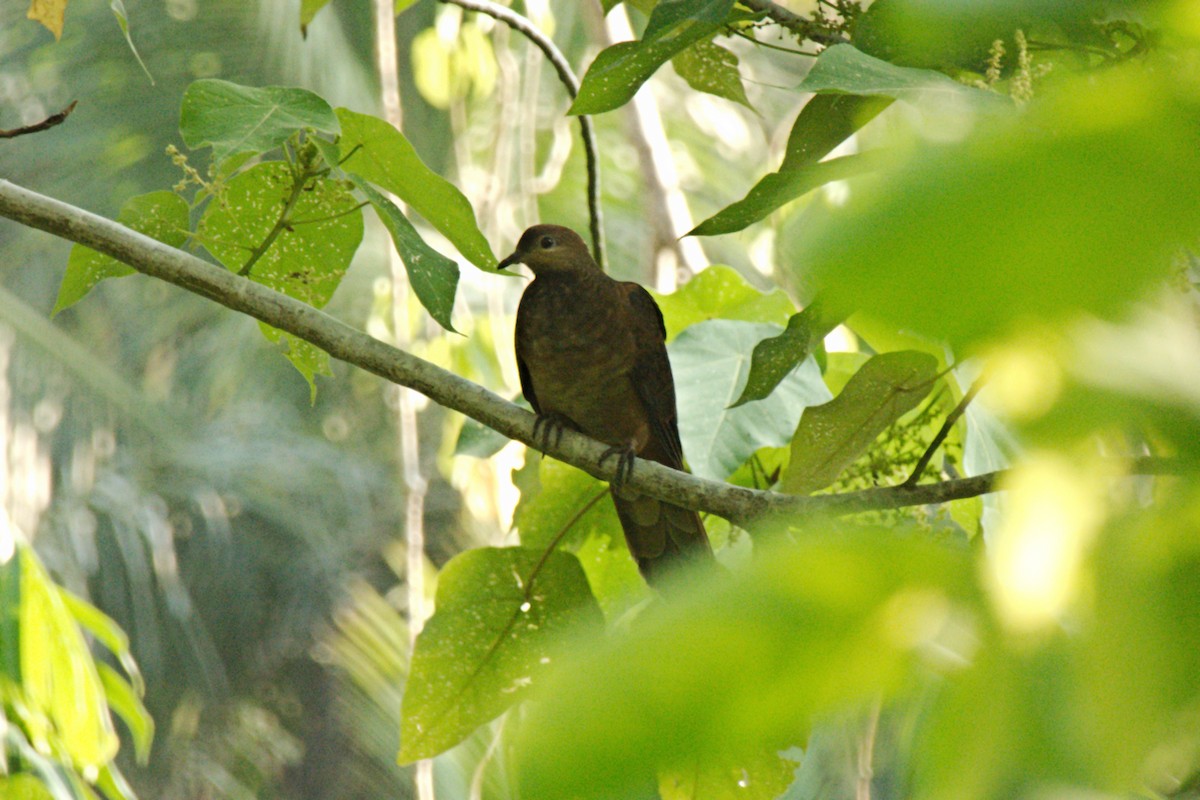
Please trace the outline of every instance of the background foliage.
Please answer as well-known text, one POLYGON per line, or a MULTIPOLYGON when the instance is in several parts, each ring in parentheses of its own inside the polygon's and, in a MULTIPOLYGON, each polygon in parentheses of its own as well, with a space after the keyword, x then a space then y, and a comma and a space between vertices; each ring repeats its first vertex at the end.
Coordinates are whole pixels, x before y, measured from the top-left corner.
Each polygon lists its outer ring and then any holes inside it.
POLYGON ((3 789, 36 797, 379 797, 413 793, 409 761, 433 758, 434 790, 443 797, 836 797, 1193 796, 1197 793, 1200 625, 1200 449, 1200 296, 1193 254, 1200 207, 1179 190, 1200 180, 1196 11, 1187 3, 893 0, 775 4, 731 0, 516 4, 585 76, 573 102, 525 36, 450 4, 398 3, 404 134, 380 119, 365 5, 261 2, 121 8, 73 2, 58 43, 10 3, 0 8, 0 86, 7 129, 81 99, 65 126, 0 143, 0 176, 102 213, 333 313, 510 397, 519 389, 510 356, 512 316, 522 283, 492 270, 525 225, 549 219, 587 230, 586 173, 570 114, 595 115, 611 273, 658 289, 679 393, 684 453, 697 475, 798 494, 953 479, 1004 469, 1002 494, 841 519, 762 519, 746 530, 707 518, 723 572, 693 578, 666 602, 640 584, 601 483, 428 405, 417 408, 418 436, 398 436, 408 399, 299 340, 140 277, 109 258, 4 224, 0 324, 2 477, 3 789), (422 614, 407 606, 414 565, 437 576, 434 614, 412 646, 422 614), (930 463, 914 473, 923 451, 973 385, 982 386, 930 463), (413 492, 424 493, 425 562, 405 554, 413 492), (1169 458, 1171 477, 1140 477, 1148 456, 1169 458), (404 262, 403 280, 387 266, 391 247, 404 262))

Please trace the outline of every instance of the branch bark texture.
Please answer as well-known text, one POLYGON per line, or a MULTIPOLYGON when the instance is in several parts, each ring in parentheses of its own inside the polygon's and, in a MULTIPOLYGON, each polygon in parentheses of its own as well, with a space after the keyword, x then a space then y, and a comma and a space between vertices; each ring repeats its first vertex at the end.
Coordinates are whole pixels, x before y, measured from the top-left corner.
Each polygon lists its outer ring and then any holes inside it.
MULTIPOLYGON (((507 436, 536 449, 533 436, 534 415, 481 386, 372 337, 315 308, 92 213, 0 179, 0 216, 105 253, 143 273, 164 280, 309 341, 331 355, 400 385, 415 389, 446 408, 454 409, 507 436)), ((782 515, 813 517, 943 502, 993 491, 1000 472, 928 485, 878 488, 835 495, 801 497, 744 488, 683 473, 639 458, 629 482, 631 488, 673 503, 717 515, 745 527, 764 517, 782 515)), ((581 434, 566 429, 560 443, 545 452, 602 480, 613 479, 616 461, 599 462, 607 447, 581 434)))

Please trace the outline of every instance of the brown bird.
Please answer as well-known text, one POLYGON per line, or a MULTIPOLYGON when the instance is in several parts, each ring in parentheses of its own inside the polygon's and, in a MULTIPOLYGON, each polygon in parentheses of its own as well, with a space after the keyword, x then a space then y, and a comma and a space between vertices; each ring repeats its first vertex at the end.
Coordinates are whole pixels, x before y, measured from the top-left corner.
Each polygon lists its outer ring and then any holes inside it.
POLYGON ((534 430, 545 446, 567 426, 611 446, 604 456, 620 459, 611 493, 630 551, 647 583, 655 584, 670 569, 690 557, 711 558, 711 548, 698 513, 635 492, 624 485, 632 470, 634 455, 684 470, 673 379, 665 345, 663 316, 650 294, 637 283, 615 281, 601 270, 576 232, 558 225, 538 225, 525 230, 514 252, 498 264, 501 269, 522 262, 535 274, 520 300, 516 321, 515 350, 523 393, 539 417, 534 430))

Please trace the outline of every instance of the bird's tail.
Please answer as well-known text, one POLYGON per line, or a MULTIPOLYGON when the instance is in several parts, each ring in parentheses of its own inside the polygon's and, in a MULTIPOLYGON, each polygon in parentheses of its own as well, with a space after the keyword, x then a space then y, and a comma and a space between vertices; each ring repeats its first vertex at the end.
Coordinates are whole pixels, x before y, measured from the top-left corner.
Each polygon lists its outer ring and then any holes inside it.
POLYGON ((676 568, 692 561, 712 560, 712 552, 703 523, 697 513, 624 488, 614 488, 612 492, 613 500, 630 551, 647 583, 656 587, 661 586, 664 578, 674 572, 676 568))

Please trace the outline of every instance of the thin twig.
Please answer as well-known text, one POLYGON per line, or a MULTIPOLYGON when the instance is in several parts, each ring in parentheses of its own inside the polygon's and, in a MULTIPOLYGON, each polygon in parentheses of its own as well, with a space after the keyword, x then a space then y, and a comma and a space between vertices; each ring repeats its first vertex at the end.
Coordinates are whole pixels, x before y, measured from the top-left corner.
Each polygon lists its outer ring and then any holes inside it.
POLYGON ((780 25, 796 34, 803 39, 807 39, 823 45, 831 45, 847 42, 845 38, 839 35, 825 32, 820 30, 809 20, 769 0, 737 0, 740 4, 754 11, 762 13, 780 25))
POLYGON ((947 437, 950 431, 983 386, 986 380, 985 376, 980 376, 974 382, 957 405, 947 416, 943 424, 919 460, 908 478, 903 485, 907 487, 916 486, 922 474, 941 445, 947 437))
MULTIPOLYGON (((527 37, 549 60, 573 100, 577 97, 581 84, 566 58, 553 42, 527 18, 491 0, 440 0, 469 10, 488 15, 502 22, 527 37)), ((599 155, 596 143, 593 124, 590 116, 580 114, 578 118, 585 152, 588 177, 588 202, 594 258, 601 268, 605 268, 605 252, 600 201, 599 155)))
POLYGON ((78 100, 72 102, 62 110, 49 116, 40 122, 12 129, 0 129, 0 139, 8 139, 47 130, 63 123, 76 107, 78 100))
POLYGON ((266 253, 280 234, 290 226, 288 215, 293 211, 303 192, 304 187, 314 175, 306 170, 300 169, 292 172, 293 182, 291 193, 274 225, 263 240, 252 251, 247 260, 239 270, 237 274, 244 277, 249 275, 253 267, 266 253))
POLYGON ((749 34, 741 30, 733 29, 729 29, 732 34, 751 42, 755 45, 790 54, 816 58, 819 54, 780 46, 764 42, 749 34))

